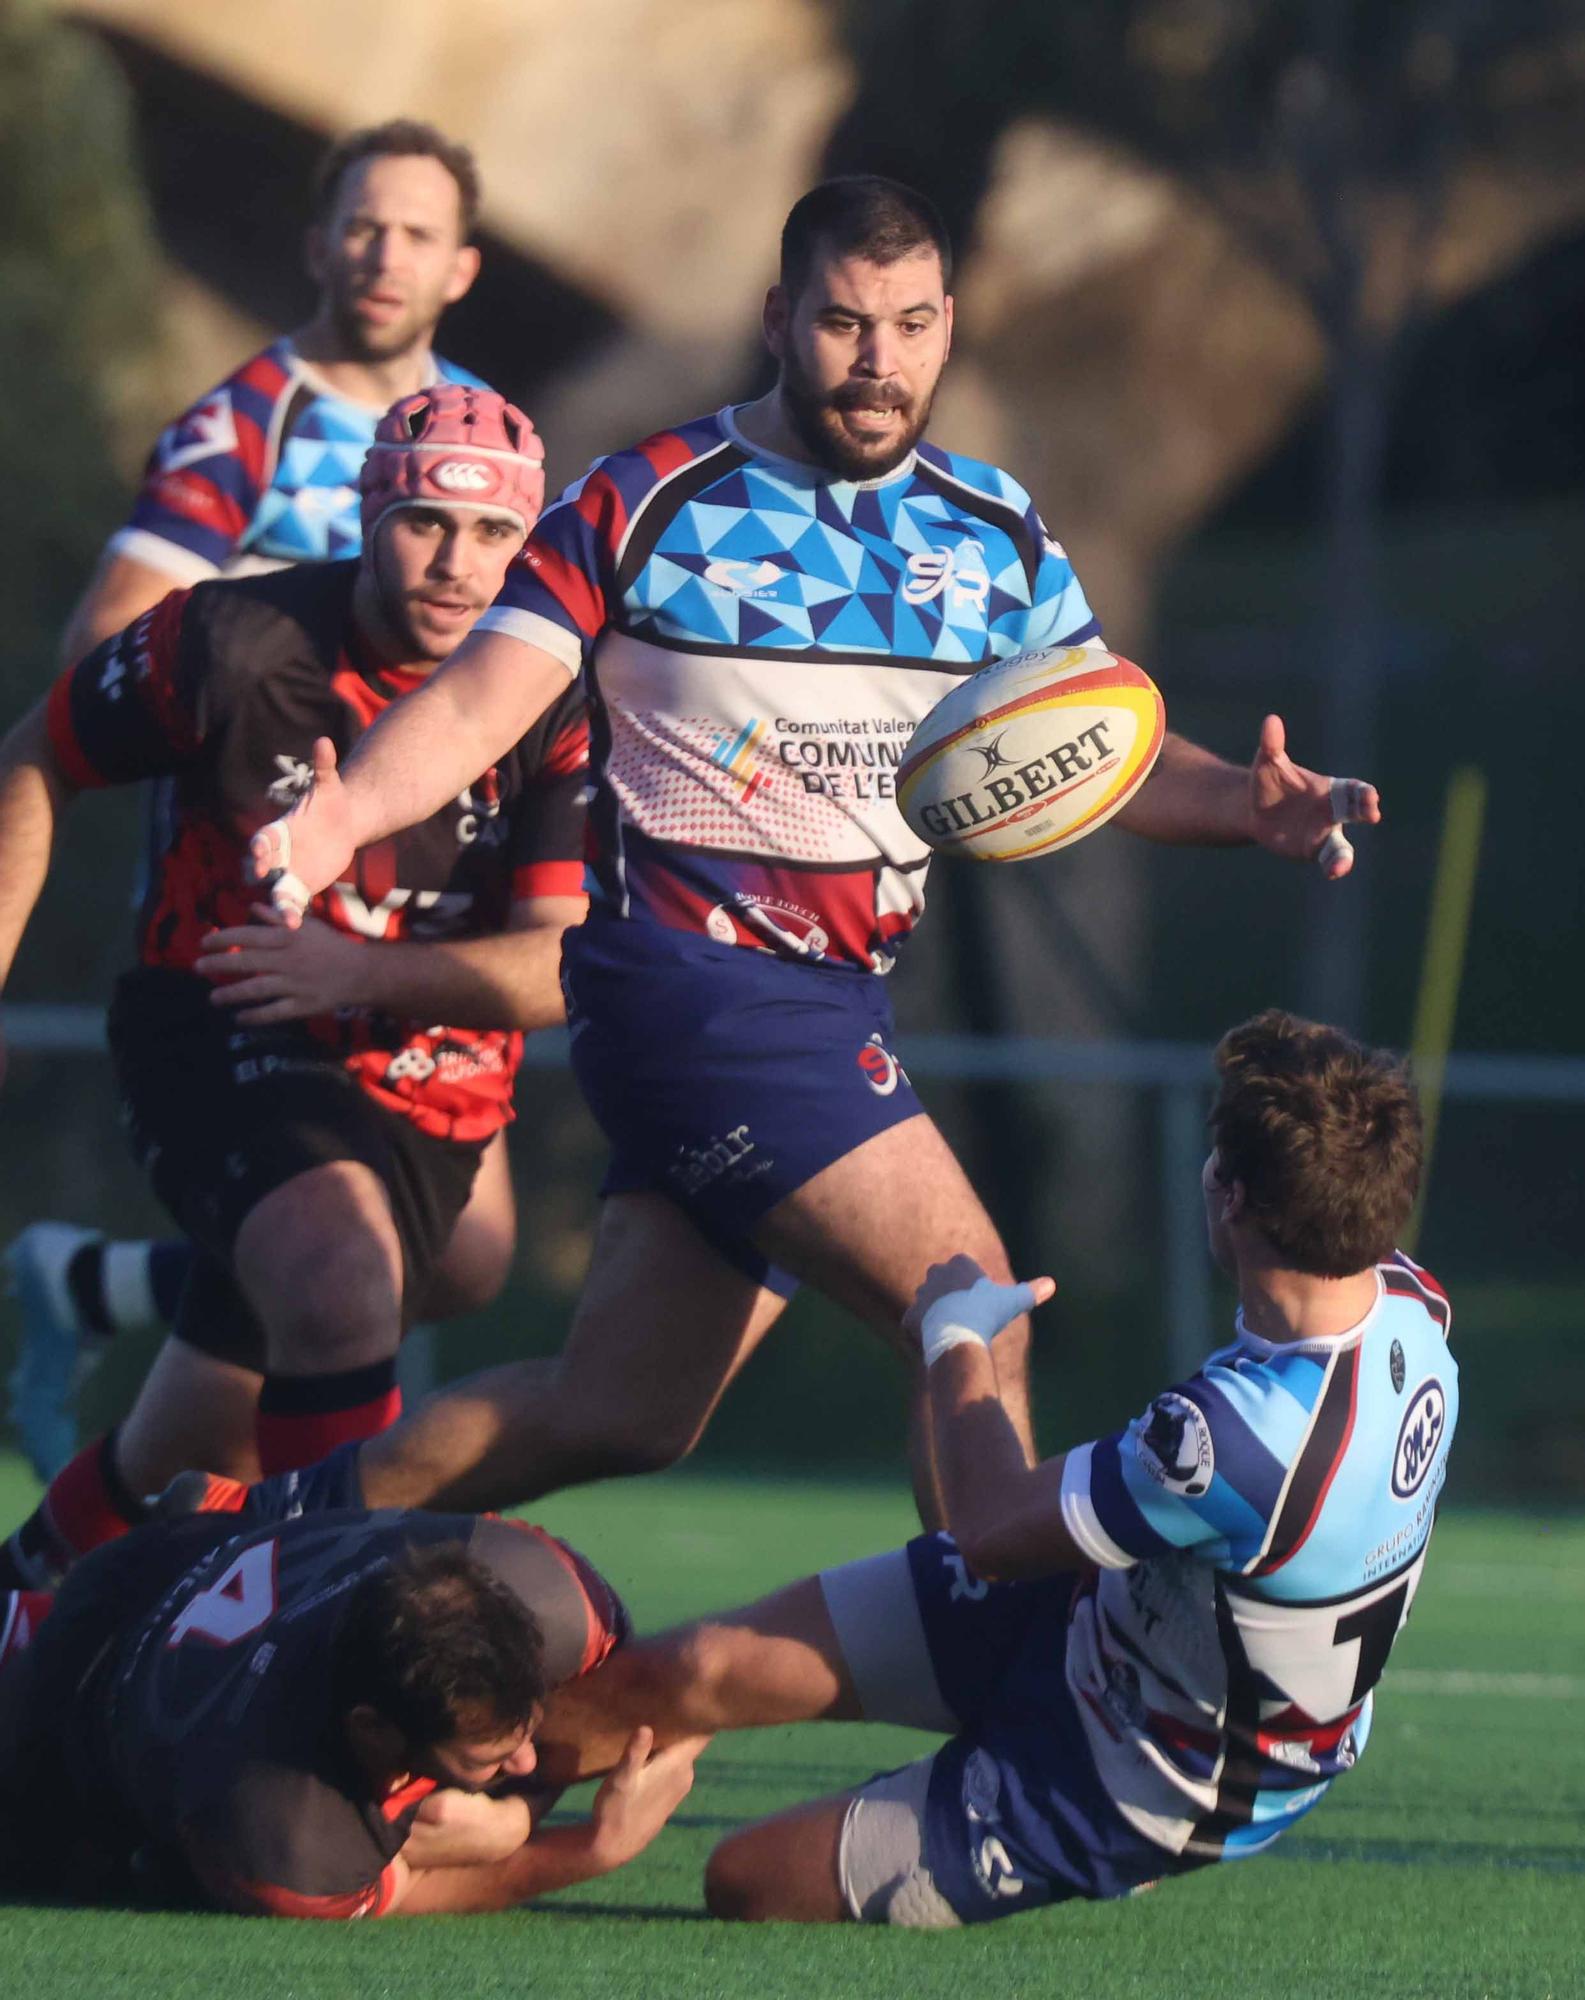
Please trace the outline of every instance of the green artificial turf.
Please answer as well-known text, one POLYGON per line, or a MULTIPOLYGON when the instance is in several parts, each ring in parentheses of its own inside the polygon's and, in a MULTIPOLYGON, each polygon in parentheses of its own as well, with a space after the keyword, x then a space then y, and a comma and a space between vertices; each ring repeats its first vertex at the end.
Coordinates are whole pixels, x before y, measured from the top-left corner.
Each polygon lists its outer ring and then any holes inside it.
MULTIPOLYGON (((704 1917, 698 1889, 705 1855, 725 1827, 919 1754, 929 1740, 901 1730, 814 1725, 719 1740, 701 1763, 698 1784, 673 1825, 629 1870, 512 1915, 335 1925, 0 1906, 0 1989, 23 2000, 260 2000, 517 1995, 838 2000, 849 1994, 996 2000, 1012 1995, 1090 1995, 1120 2000, 1202 2000, 1202 1995, 1394 1997, 1585 1996, 1585 1520, 1455 1512, 1444 1516, 1412 1624, 1394 1652, 1367 1757, 1269 1858, 1210 1870, 1123 1904, 1068 1907, 962 1933, 930 1935, 719 1926, 704 1917)), ((624 1593, 643 1627, 731 1603, 817 1566, 905 1538, 912 1518, 904 1489, 681 1475, 561 1495, 536 1513, 587 1550, 624 1593)), ((0 1459, 0 1523, 14 1518, 33 1491, 15 1460, 0 1459)))

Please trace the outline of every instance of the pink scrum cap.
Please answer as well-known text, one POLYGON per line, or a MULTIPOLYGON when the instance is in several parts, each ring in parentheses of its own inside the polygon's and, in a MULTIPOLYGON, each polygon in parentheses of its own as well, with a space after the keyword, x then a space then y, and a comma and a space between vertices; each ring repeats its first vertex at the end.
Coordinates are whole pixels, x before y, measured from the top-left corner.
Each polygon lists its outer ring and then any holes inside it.
POLYGON ((528 416, 494 391, 443 382, 399 400, 382 418, 360 472, 361 524, 365 547, 387 513, 404 506, 477 508, 513 517, 527 534, 537 518, 544 499, 543 447, 528 416))

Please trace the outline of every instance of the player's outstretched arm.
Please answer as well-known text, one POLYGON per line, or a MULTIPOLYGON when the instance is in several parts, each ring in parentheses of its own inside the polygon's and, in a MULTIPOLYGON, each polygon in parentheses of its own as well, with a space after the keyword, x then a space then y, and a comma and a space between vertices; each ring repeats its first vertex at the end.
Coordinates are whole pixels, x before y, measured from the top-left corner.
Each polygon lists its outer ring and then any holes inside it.
POLYGON ((532 897, 516 905, 506 932, 474 939, 429 942, 372 940, 355 937, 311 916, 293 929, 280 913, 263 904, 255 908, 256 923, 214 931, 206 939, 194 969, 215 983, 214 1002, 248 1026, 320 1016, 342 1007, 371 1007, 394 1015, 457 1026, 531 1031, 560 1023, 566 1013, 559 975, 561 934, 584 918, 586 899, 579 897, 532 897))
POLYGON ((989 1580, 1039 1576, 1082 1565, 1089 1559, 1068 1534, 1061 1511, 1062 1456, 1028 1466, 1021 1441, 1002 1403, 990 1342, 1010 1321, 1051 1297, 1056 1287, 1048 1276, 1015 1286, 993 1283, 970 1257, 960 1255, 930 1270, 905 1318, 904 1327, 918 1338, 925 1367, 934 1448, 947 1525, 972 1571, 989 1580))
POLYGON ((695 1761, 709 1739, 689 1737, 655 1753, 651 1731, 642 1727, 634 1732, 621 1759, 597 1792, 588 1822, 543 1829, 505 1860, 488 1865, 399 1870, 399 1885, 388 1911, 405 1914, 473 1912, 504 1909, 611 1871, 646 1849, 692 1787, 695 1761))
POLYGON ((299 918, 311 898, 347 874, 355 851, 430 816, 507 753, 568 684, 567 668, 543 650, 494 632, 474 632, 424 685, 393 704, 360 739, 338 772, 333 746, 323 739, 315 746, 313 787, 289 814, 260 828, 250 844, 250 865, 256 881, 273 877, 272 898, 292 922, 299 918))
MULTIPOLYGON (((18 721, 0 745, 0 990, 8 979, 15 954, 47 877, 57 826, 77 791, 59 767, 48 736, 43 702, 18 721)), ((0 1079, 4 1073, 4 1047, 0 1042, 0 1079)))
POLYGON ((1377 824, 1382 816, 1377 788, 1361 780, 1330 778, 1297 765, 1287 754, 1285 728, 1280 716, 1265 717, 1255 755, 1249 767, 1235 766, 1177 735, 1169 732, 1152 776, 1118 816, 1117 823, 1140 835, 1169 844, 1216 845, 1259 844, 1283 858, 1316 862, 1330 879, 1340 879, 1352 867, 1353 851, 1343 830, 1349 823, 1377 824))

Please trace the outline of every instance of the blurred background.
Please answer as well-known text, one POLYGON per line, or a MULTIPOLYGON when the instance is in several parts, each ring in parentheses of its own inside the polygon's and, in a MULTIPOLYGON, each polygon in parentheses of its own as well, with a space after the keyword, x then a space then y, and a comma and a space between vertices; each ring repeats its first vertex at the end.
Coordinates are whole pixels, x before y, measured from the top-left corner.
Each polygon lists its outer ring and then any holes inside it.
MULTIPOLYGON (((1197 1174, 1215 1035, 1258 1007, 1282 1003, 1416 1052, 1440 1114, 1417 1252, 1453 1293, 1465 1396, 1454 1492, 1552 1503, 1585 1498, 1585 1040, 1577 734, 1585 728, 1585 16, 1576 0, 583 0, 206 0, 0 0, 0 445, 8 614, 0 633, 0 721, 31 705, 51 677, 61 627, 162 423, 312 304, 299 248, 313 162, 332 136, 401 113, 430 119, 475 147, 486 183, 483 277, 441 327, 441 348, 527 406, 548 441, 554 485, 607 449, 765 386, 757 318, 786 208, 826 172, 881 170, 927 190, 959 241, 958 339, 932 434, 1008 467, 1035 495, 1117 646, 1153 671, 1177 729, 1242 762, 1274 709, 1300 762, 1377 781, 1389 816, 1344 886, 1326 886, 1259 853, 1157 850, 1113 830, 1043 865, 936 868, 931 916, 896 975, 900 1049, 1026 1267, 1053 1270, 1062 1289, 1040 1330, 1040 1434, 1049 1450, 1125 1420, 1180 1358, 1222 1337, 1228 1305, 1200 1258, 1197 1174)), ((718 1464, 793 1460, 898 1474, 903 1420, 894 1364, 841 1316, 802 1300, 732 1392, 700 1455, 718 1464)), ((494 1312, 438 1334, 429 1359, 440 1376, 558 1343, 586 1261, 602 1147, 552 1049, 522 1082, 514 1140, 522 1235, 515 1281, 494 1312)), ((142 1234, 163 1222, 124 1155, 103 1057, 48 1045, 16 1052, 0 1109, 0 1239, 45 1214, 142 1234)), ((11 989, 13 1002, 98 1006, 128 954, 136 801, 116 795, 76 815, 11 989)), ((113 1416, 149 1349, 127 1341, 89 1386, 88 1422, 113 1416)))

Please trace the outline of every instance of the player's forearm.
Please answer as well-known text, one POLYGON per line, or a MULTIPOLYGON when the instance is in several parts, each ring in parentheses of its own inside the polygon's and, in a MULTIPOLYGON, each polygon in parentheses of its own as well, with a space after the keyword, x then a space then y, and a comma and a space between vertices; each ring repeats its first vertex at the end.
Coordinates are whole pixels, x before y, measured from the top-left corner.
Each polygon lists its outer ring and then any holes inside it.
POLYGON ((47 877, 57 825, 74 792, 58 769, 49 745, 42 704, 18 722, 0 746, 0 986, 8 979, 16 951, 47 877))
POLYGON ((474 1866, 413 1869, 393 1909, 393 1914, 473 1913, 503 1910, 608 1872, 628 1857, 612 1858, 592 1820, 580 1824, 542 1829, 506 1860, 474 1866))
POLYGON ((1084 1560, 1062 1525, 1060 1509, 1061 1457, 1029 1467, 1018 1434, 1000 1399, 994 1361, 987 1348, 966 1342, 942 1355, 929 1369, 928 1384, 936 1462, 948 1527, 971 1570, 988 1581, 1044 1575, 1084 1560))
POLYGON ((423 1802, 402 1853, 410 1869, 419 1870, 436 1868, 490 1865, 513 1856, 529 1838, 532 1823, 529 1805, 521 1795, 513 1794, 498 1797, 445 1787, 423 1802))
POLYGON ((390 707, 358 741, 342 766, 342 780, 356 845, 362 847, 424 820, 458 795, 509 751, 568 683, 566 669, 548 655, 490 632, 471 636, 425 684, 390 707))
POLYGON ((456 1027, 534 1030, 558 1024, 566 1017, 559 976, 562 928, 548 927, 453 942, 372 942, 365 946, 358 967, 356 1003, 411 1018, 440 1021, 456 1027))
POLYGON ((1117 816, 1116 823, 1139 835, 1165 844, 1242 845, 1252 841, 1249 772, 1169 731, 1152 774, 1132 801, 1117 816))

